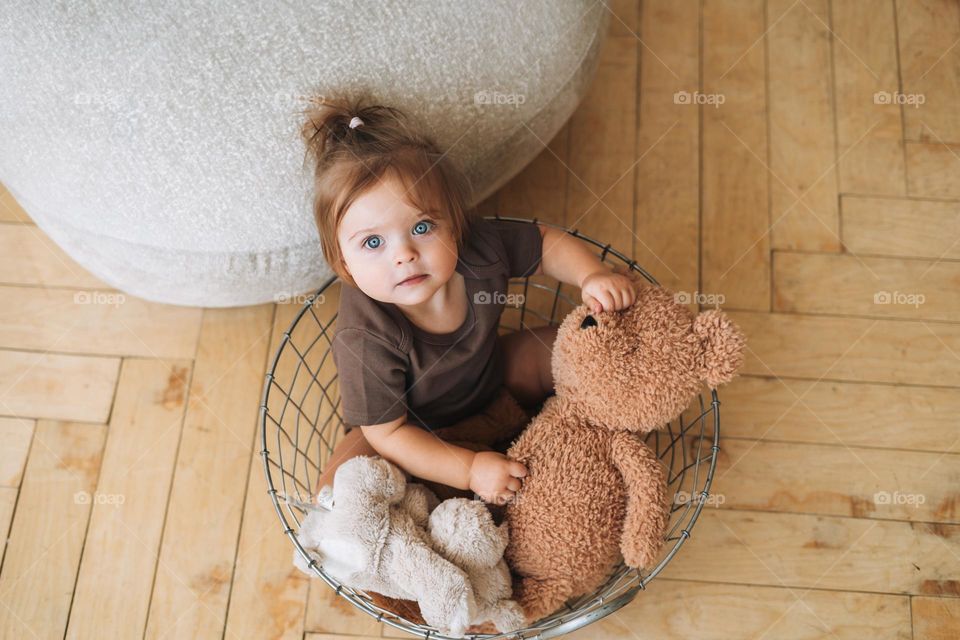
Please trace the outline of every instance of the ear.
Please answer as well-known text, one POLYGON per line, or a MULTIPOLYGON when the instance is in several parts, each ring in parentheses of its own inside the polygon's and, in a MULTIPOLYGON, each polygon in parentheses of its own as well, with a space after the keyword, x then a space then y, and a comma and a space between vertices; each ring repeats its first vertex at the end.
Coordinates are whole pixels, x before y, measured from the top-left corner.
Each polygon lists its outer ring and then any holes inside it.
POLYGON ((711 309, 701 313, 694 318, 693 332, 700 339, 702 346, 701 377, 711 389, 730 382, 736 375, 743 362, 743 354, 746 344, 745 336, 738 326, 720 309, 711 309))

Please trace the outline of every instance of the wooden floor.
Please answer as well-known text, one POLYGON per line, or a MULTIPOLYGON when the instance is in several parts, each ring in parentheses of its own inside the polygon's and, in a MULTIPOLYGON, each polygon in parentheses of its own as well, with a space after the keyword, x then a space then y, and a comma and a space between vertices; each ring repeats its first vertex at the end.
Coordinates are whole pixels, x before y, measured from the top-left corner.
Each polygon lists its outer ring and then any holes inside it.
MULTIPOLYGON (((611 2, 611 31, 593 87, 576 114, 526 170, 481 207, 484 213, 536 217, 573 227, 631 253, 665 286, 721 301, 750 337, 744 375, 722 391, 722 448, 714 489, 717 496, 674 561, 627 608, 573 635, 583 638, 960 638, 960 24, 956 0, 644 0, 611 2)), ((0 638, 283 638, 410 637, 377 623, 292 567, 291 550, 268 498, 255 436, 263 371, 298 305, 282 304, 232 309, 191 309, 148 303, 112 290, 70 261, 6 194, 0 210, 0 523, 7 532, 0 578, 0 638)))

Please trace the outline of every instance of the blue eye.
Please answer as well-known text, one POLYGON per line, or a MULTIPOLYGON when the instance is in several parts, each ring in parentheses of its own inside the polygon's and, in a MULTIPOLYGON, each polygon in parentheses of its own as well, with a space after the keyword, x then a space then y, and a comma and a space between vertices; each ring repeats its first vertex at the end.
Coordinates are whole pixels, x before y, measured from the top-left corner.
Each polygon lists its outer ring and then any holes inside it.
MULTIPOLYGON (((438 226, 434 222, 427 220, 421 220, 414 225, 414 235, 422 235, 429 232, 435 227, 438 226)), ((369 236, 362 242, 361 246, 368 249, 376 249, 384 243, 381 237, 374 235, 375 236, 369 236), (370 244, 372 242, 375 244, 370 244)))
POLYGON ((431 222, 426 220, 421 220, 415 225, 414 229, 422 228, 421 234, 425 233, 432 229, 435 225, 431 222))

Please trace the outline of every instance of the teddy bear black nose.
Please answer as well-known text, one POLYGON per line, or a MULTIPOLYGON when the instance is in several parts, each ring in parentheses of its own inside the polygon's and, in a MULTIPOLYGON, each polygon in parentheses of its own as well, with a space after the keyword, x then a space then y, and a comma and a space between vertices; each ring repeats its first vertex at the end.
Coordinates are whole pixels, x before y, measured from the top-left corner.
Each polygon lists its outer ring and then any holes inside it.
POLYGON ((598 326, 596 319, 591 315, 587 315, 583 320, 580 326, 580 329, 585 329, 591 327, 598 326))

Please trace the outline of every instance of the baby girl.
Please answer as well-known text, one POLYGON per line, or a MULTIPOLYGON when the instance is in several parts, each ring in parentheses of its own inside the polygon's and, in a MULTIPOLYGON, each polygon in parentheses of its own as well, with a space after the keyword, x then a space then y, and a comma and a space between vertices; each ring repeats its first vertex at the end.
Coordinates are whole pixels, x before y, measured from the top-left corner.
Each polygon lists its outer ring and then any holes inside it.
POLYGON ((481 411, 504 385, 523 407, 537 407, 553 389, 550 357, 556 327, 540 327, 497 336, 509 278, 544 274, 581 289, 582 299, 595 313, 612 313, 634 304, 634 290, 628 277, 613 272, 583 242, 560 230, 535 224, 485 219, 468 206, 472 195, 466 177, 430 139, 415 131, 401 111, 362 99, 316 102, 307 112, 303 132, 309 158, 315 166, 313 211, 326 261, 342 281, 332 352, 339 378, 340 411, 347 429, 318 480, 317 488, 331 484, 338 465, 356 455, 379 455, 419 478, 474 492, 485 501, 503 505, 515 496, 528 469, 498 452, 469 450, 441 440, 431 432, 481 411))

